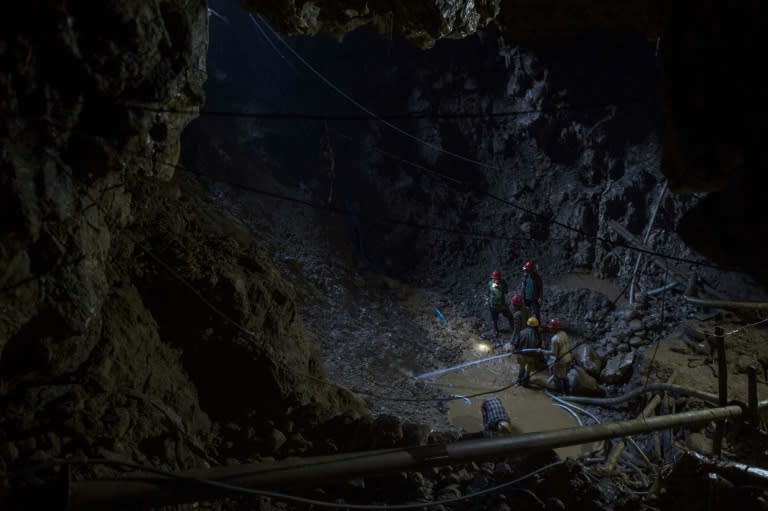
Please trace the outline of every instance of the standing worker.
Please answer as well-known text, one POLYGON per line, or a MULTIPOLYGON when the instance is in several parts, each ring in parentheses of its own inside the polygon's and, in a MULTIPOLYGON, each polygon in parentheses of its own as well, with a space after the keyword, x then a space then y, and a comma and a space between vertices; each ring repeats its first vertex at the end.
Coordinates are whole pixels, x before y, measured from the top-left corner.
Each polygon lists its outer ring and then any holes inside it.
POLYGON ((522 352, 518 354, 517 360, 520 367, 517 383, 527 387, 528 385, 531 372, 538 368, 540 356, 538 352, 541 348, 541 339, 539 329, 539 319, 535 316, 530 316, 527 321, 527 327, 520 333, 518 342, 515 349, 522 352))
POLYGON ((524 305, 524 299, 520 294, 512 296, 511 301, 514 309, 513 316, 513 327, 511 343, 514 347, 518 342, 520 333, 525 327, 530 314, 529 310, 524 305))
POLYGON ((510 434, 512 431, 509 417, 500 400, 495 397, 483 399, 481 407, 485 436, 495 436, 499 434, 510 434))
POLYGON ((543 350, 542 353, 548 357, 547 362, 555 382, 558 391, 564 394, 569 394, 569 388, 567 376, 572 360, 567 333, 560 329, 560 318, 552 318, 547 323, 546 328, 551 331, 555 332, 551 339, 549 350, 543 350))
POLYGON ((490 279, 487 285, 487 291, 486 302, 489 308, 490 314, 494 329, 494 333, 498 337, 499 332, 498 327, 498 317, 500 313, 506 317, 512 330, 513 325, 513 318, 506 302, 506 298, 508 291, 508 286, 505 280, 501 279, 501 275, 500 270, 496 269, 492 271, 490 279))
POLYGON ((522 268, 524 272, 521 284, 521 294, 523 297, 525 306, 529 308, 535 317, 540 318, 540 307, 543 300, 543 284, 540 276, 536 269, 535 264, 532 260, 528 260, 524 264, 522 268))

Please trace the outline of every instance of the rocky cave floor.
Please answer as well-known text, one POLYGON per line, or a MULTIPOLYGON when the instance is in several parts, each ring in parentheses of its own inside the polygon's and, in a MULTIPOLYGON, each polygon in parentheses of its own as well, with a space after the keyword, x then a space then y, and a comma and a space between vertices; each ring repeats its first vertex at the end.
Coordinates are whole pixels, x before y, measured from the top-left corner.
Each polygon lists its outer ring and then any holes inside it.
MULTIPOLYGON (((332 220, 319 229, 314 213, 297 206, 271 204, 220 185, 210 187, 208 201, 255 231, 279 268, 295 286, 300 296, 300 316, 320 348, 329 380, 365 396, 374 414, 401 425, 420 424, 422 434, 433 433, 429 438, 456 438, 466 431, 451 421, 449 388, 413 380, 414 375, 504 351, 504 334, 494 340, 482 303, 482 283, 463 279, 460 272, 449 288, 400 282, 375 272, 356 249, 355 234, 333 226, 332 220), (495 346, 486 354, 471 349, 475 342, 495 346), (269 215, 271 207, 280 207, 280 215, 269 215), (333 241, 348 238, 346 245, 333 241)), ((746 402, 746 371, 751 366, 759 370, 759 398, 768 398, 765 382, 768 355, 766 324, 747 326, 763 319, 752 315, 697 308, 684 301, 681 287, 650 297, 642 295, 632 306, 624 298, 629 272, 620 272, 620 276, 611 280, 588 274, 546 275, 545 315, 563 317, 573 345, 586 341, 575 352, 578 369, 571 377, 580 395, 618 395, 647 382, 663 382, 674 372, 674 383, 710 393, 717 393, 716 365, 707 336, 718 325, 728 333, 729 398, 746 402)), ((568 504, 577 506, 602 502, 606 509, 655 509, 693 498, 680 482, 702 474, 702 464, 682 456, 687 449, 711 454, 713 429, 712 425, 698 430, 677 430, 671 434, 635 436, 643 453, 626 449, 615 472, 600 471, 610 442, 558 467, 570 487, 563 492, 544 488, 552 479, 537 477, 530 489, 560 498, 578 489, 568 504), (664 480, 664 490, 659 491, 658 481, 664 480)), ((447 498, 486 488, 512 474, 522 473, 511 458, 497 463, 473 464, 421 474, 403 473, 394 478, 368 479, 365 494, 369 500, 377 488, 402 488, 402 498, 447 498)), ((634 418, 645 405, 634 400, 617 407, 582 406, 603 421, 634 418)), ((760 447, 747 449, 729 433, 724 449, 725 454, 749 461, 765 457, 760 447)), ((767 508, 763 493, 748 486, 739 492, 720 475, 734 500, 744 499, 767 508)), ((698 409, 703 404, 690 397, 664 399, 662 412, 698 409)), ((474 506, 503 509, 512 504, 503 493, 474 506)), ((647 287, 665 282, 648 264, 641 280, 647 287)), ((515 364, 502 368, 506 375, 491 369, 505 385, 514 382, 515 364)), ((342 484, 337 495, 354 501, 361 489, 342 484)), ((541 506, 557 510, 559 503, 541 502, 541 506)), ((553 452, 541 465, 557 460, 553 452)))

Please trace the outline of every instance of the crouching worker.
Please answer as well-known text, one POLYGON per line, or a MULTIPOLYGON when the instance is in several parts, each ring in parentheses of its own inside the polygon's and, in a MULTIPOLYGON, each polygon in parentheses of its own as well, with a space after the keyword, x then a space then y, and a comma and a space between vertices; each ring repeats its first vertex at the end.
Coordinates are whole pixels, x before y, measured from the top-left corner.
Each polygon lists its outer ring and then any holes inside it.
POLYGON ((507 435, 512 433, 511 423, 506 411, 501 402, 497 397, 484 399, 481 408, 483 418, 484 432, 484 436, 491 437, 501 435, 507 435))
POLYGON ((551 339, 549 350, 542 350, 542 354, 547 355, 547 362, 555 382, 558 391, 564 394, 569 393, 569 387, 567 378, 567 374, 571 364, 572 358, 567 334, 562 330, 560 330, 560 322, 559 318, 553 318, 548 321, 546 326, 548 330, 556 332, 551 339))
POLYGON ((517 383, 527 387, 529 383, 530 374, 540 366, 539 362, 541 358, 541 340, 539 330, 539 321, 537 317, 531 315, 526 322, 527 326, 520 334, 518 342, 514 350, 518 352, 517 360, 520 367, 519 371, 517 383))

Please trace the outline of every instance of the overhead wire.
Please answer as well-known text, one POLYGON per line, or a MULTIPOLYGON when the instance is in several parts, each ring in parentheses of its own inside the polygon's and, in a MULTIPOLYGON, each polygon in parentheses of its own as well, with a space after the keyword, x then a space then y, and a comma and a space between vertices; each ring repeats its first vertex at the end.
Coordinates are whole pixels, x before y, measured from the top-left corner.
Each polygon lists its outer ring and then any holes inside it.
MULTIPOLYGON (((356 100, 337 86, 322 74, 297 52, 270 26, 268 22, 264 21, 264 24, 269 32, 300 62, 324 83, 329 87, 362 111, 373 117, 379 122, 405 137, 441 153, 445 154, 462 161, 485 168, 497 170, 503 170, 503 168, 496 165, 490 165, 476 159, 468 157, 446 149, 438 145, 418 137, 381 117, 356 100)), ((265 19, 259 14, 258 16, 263 20, 265 19)))
POLYGON ((298 75, 298 71, 291 63, 283 53, 279 51, 279 50, 263 28, 255 21, 253 14, 249 13, 249 16, 254 23, 254 24, 264 38, 272 48, 293 71, 298 75))
POLYGON ((193 115, 201 117, 248 119, 269 120, 343 121, 364 121, 384 119, 397 120, 454 119, 483 119, 509 117, 533 114, 608 108, 614 106, 631 106, 635 102, 616 102, 595 104, 591 105, 585 104, 548 108, 513 111, 505 111, 481 113, 470 112, 460 113, 440 113, 424 111, 418 111, 376 115, 314 113, 306 112, 253 112, 234 110, 202 109, 179 109, 154 106, 154 104, 134 101, 127 101, 120 104, 130 109, 139 110, 156 113, 180 115, 193 115))
POLYGON ((352 216, 373 222, 388 223, 422 230, 426 230, 460 235, 476 239, 511 241, 535 241, 533 237, 517 236, 507 236, 490 233, 481 233, 412 222, 405 220, 388 217, 382 217, 357 213, 334 205, 330 205, 287 196, 259 188, 234 182, 229 180, 213 177, 208 173, 184 165, 156 162, 165 165, 171 165, 177 169, 209 180, 215 183, 225 184, 239 189, 275 199, 305 206, 315 209, 348 216, 352 216))

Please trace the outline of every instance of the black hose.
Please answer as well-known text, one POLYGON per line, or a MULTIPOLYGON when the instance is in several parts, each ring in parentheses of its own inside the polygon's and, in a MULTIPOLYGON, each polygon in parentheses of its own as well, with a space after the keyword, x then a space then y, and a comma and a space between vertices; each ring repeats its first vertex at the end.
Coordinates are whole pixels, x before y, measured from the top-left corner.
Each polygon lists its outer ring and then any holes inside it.
POLYGON ((561 396, 561 398, 567 401, 576 403, 589 404, 600 406, 609 406, 619 404, 639 396, 647 392, 656 391, 664 391, 679 395, 694 397, 712 403, 718 403, 718 397, 717 395, 673 384, 663 383, 653 383, 635 389, 623 395, 611 398, 595 398, 575 396, 561 396))

